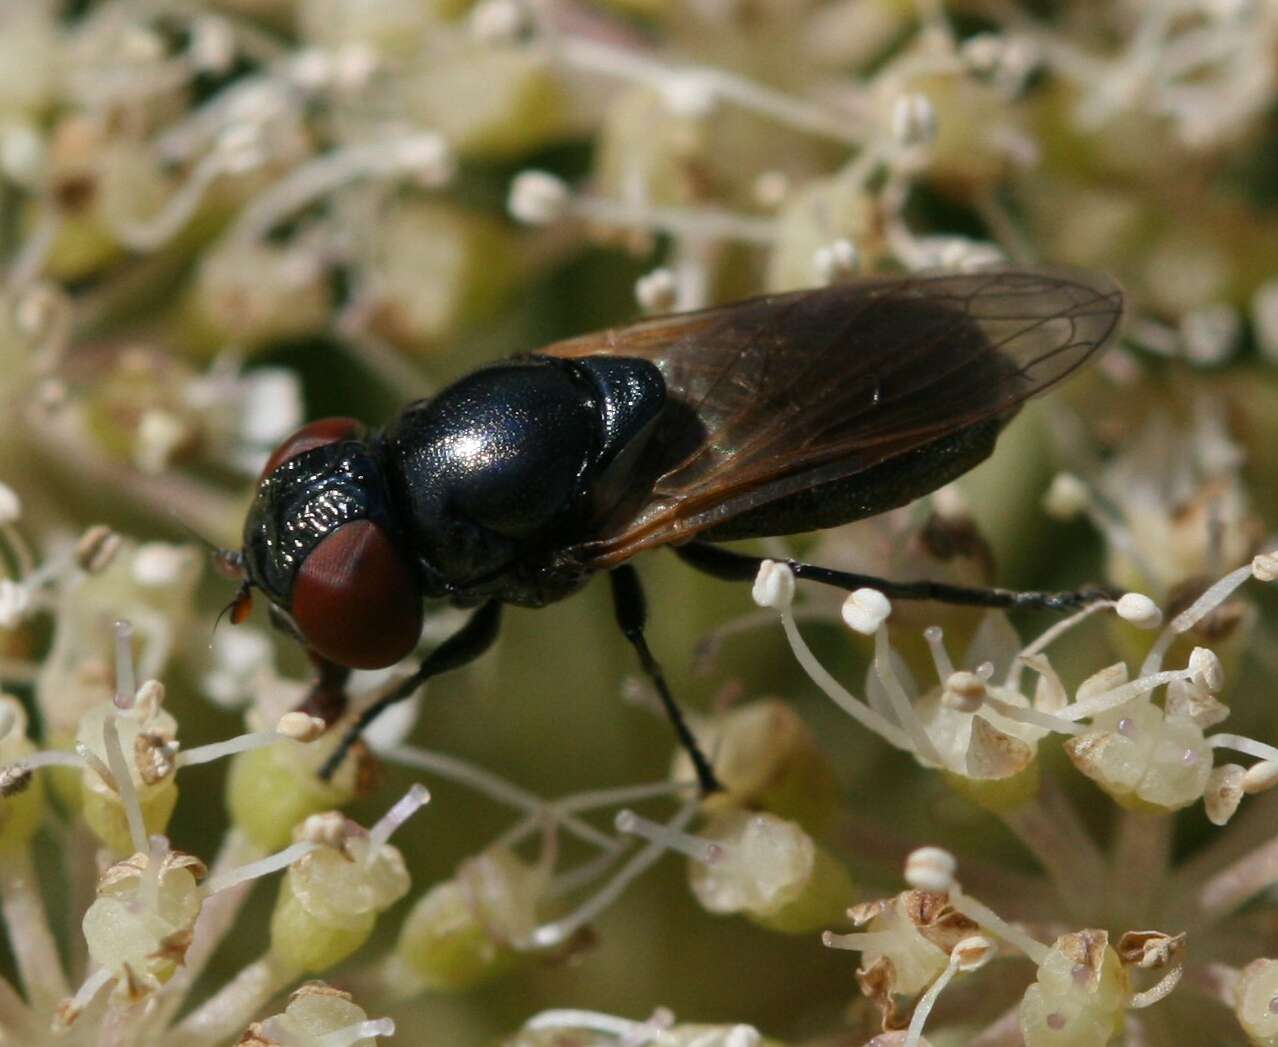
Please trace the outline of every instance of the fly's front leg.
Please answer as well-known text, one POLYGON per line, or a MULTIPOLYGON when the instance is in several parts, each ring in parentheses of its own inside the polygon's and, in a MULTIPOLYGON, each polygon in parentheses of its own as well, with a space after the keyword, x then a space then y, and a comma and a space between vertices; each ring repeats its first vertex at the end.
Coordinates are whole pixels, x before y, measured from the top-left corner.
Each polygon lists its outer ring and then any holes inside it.
POLYGON ((322 780, 330 779, 348 752, 366 728, 388 707, 411 696, 425 681, 444 672, 461 667, 476 659, 492 645, 499 631, 502 604, 495 600, 490 600, 479 608, 463 626, 426 657, 415 672, 386 694, 362 711, 318 772, 322 780))
MULTIPOLYGON (((901 582, 826 568, 794 560, 785 560, 797 578, 814 581, 850 592, 860 588, 873 588, 891 599, 934 601, 951 604, 1005 609, 1069 611, 1103 600, 1116 600, 1120 594, 1104 586, 1089 586, 1069 591, 1021 591, 998 588, 968 587, 933 581, 901 582)), ((753 581, 765 558, 743 554, 703 542, 694 542, 674 549, 685 562, 703 572, 724 580, 753 581)))
POLYGON ((636 650, 643 670, 653 682, 679 742, 691 759, 703 794, 719 791, 722 787, 715 776, 709 761, 701 750, 670 691, 660 666, 649 649, 644 632, 647 617, 646 600, 636 571, 627 563, 611 571, 609 577, 611 584, 617 622, 626 638, 636 650))

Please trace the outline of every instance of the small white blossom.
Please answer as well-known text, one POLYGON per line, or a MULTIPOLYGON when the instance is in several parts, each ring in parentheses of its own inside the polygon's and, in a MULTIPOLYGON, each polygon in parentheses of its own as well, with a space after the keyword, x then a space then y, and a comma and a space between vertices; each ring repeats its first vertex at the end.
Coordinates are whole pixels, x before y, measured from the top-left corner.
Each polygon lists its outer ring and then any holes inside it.
POLYGON ((823 282, 831 283, 854 274, 859 269, 859 254, 854 243, 847 239, 840 239, 818 248, 813 257, 813 267, 823 282))
POLYGON ((8 579, 0 579, 0 628, 13 629, 24 619, 32 603, 30 591, 25 587, 8 579))
POLYGON ((512 216, 522 222, 532 225, 545 225, 563 218, 568 212, 571 202, 570 190, 563 180, 546 172, 531 170, 518 173, 512 183, 508 199, 508 208, 512 216))
POLYGON ((675 308, 678 298, 678 283, 673 271, 665 267, 660 267, 640 277, 635 283, 635 297, 641 308, 650 313, 667 312, 675 308))
POLYGON ((930 99, 924 94, 916 92, 902 95, 894 101, 891 118, 892 135, 898 144, 906 148, 931 145, 934 141, 937 133, 936 114, 930 99))
POLYGON ((507 44, 518 41, 530 30, 531 24, 528 9, 518 0, 485 0, 473 8, 468 18, 468 27, 475 39, 487 44, 507 44))
POLYGON ((22 504, 17 494, 7 485, 0 482, 0 526, 12 525, 22 516, 22 504))

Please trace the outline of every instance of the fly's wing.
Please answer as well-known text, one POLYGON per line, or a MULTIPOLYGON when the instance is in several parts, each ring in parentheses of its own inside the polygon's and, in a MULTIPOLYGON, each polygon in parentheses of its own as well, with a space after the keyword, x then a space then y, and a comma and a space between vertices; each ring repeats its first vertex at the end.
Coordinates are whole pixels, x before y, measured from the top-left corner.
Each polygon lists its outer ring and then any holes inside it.
POLYGON ((983 420, 1009 417, 1023 401, 1062 380, 1108 342, 1122 314, 1122 293, 1108 277, 1057 270, 1007 270, 990 272, 870 278, 810 291, 764 297, 696 313, 665 317, 553 345, 541 353, 568 358, 604 354, 648 359, 662 371, 670 400, 648 459, 651 492, 645 502, 573 552, 594 567, 610 567, 651 546, 687 540, 703 529, 799 490, 847 477, 983 420))

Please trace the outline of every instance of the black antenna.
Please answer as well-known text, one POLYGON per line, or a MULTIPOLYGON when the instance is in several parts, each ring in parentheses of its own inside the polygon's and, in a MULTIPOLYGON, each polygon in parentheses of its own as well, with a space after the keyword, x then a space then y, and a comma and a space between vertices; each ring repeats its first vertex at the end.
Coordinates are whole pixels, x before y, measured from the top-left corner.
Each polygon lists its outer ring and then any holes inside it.
POLYGON ((218 572, 229 579, 239 581, 244 579, 244 557, 242 551, 219 546, 186 521, 174 510, 169 511, 175 523, 208 549, 218 572))

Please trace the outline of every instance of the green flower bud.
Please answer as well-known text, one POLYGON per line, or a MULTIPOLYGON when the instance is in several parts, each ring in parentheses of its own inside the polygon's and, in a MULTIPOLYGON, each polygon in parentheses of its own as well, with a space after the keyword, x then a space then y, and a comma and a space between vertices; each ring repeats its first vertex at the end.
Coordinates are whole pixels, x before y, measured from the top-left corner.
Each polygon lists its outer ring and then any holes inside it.
POLYGON ((545 870, 527 863, 506 848, 493 848, 461 864, 456 878, 436 885, 417 902, 403 924, 388 975, 405 993, 427 990, 462 990, 498 977, 517 964, 523 955, 515 946, 527 940, 537 923, 537 906, 546 888, 545 870))
POLYGON ((357 771, 354 760, 345 760, 330 781, 319 779, 318 770, 341 738, 341 728, 334 728, 323 738, 304 746, 276 745, 241 753, 232 760, 226 788, 227 806, 233 823, 264 851, 278 850, 289 842, 296 826, 310 815, 348 803, 356 794, 357 771))
POLYGON ((1127 975, 1115 950, 1109 946, 1107 933, 1102 930, 1088 930, 1063 936, 1056 941, 1038 970, 1036 983, 1027 989, 1020 1006, 1020 1026, 1027 1047, 1098 1047, 1107 1043, 1121 1030, 1130 993, 1127 975))
POLYGON ((334 966, 366 941, 378 915, 409 891, 410 880, 400 851, 388 843, 375 849, 367 833, 335 812, 306 819, 301 837, 336 842, 308 853, 292 864, 282 882, 271 922, 271 953, 277 963, 303 971, 318 972, 334 966))
POLYGON ((712 846, 706 860, 693 860, 689 867, 690 886, 703 907, 714 913, 741 913, 768 928, 789 933, 806 933, 839 920, 853 898, 852 884, 844 868, 815 843, 799 826, 769 814, 730 810, 711 816, 700 838, 712 846))

